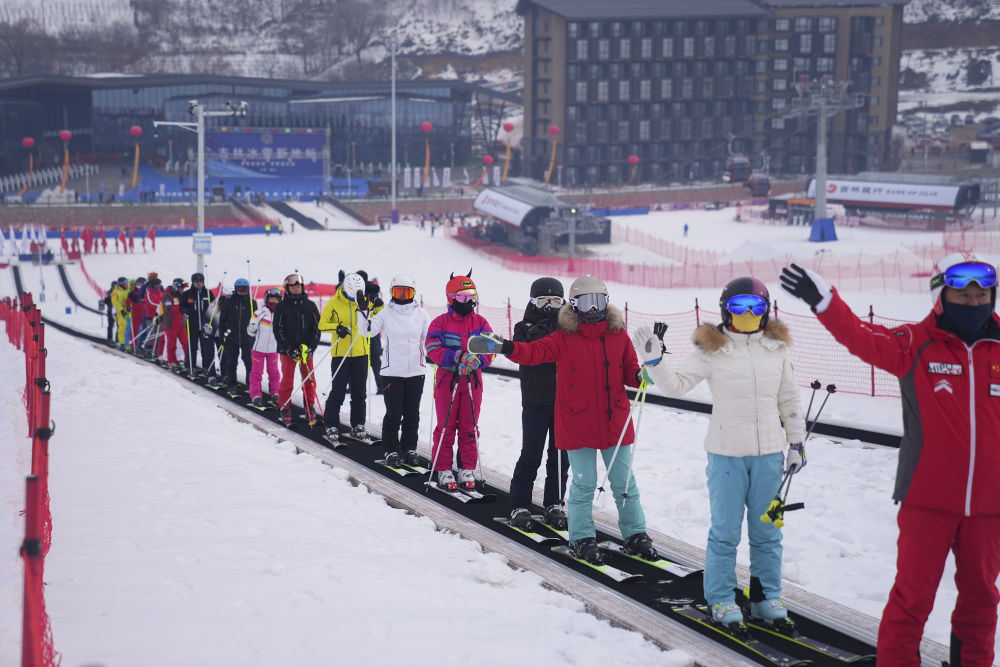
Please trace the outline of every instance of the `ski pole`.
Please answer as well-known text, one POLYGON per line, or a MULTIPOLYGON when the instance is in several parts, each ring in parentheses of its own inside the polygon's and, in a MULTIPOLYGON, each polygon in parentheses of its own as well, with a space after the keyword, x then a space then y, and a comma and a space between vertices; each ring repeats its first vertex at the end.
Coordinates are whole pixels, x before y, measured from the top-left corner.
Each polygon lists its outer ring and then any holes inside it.
MULTIPOLYGON (((433 477, 435 470, 436 462, 440 454, 441 445, 444 435, 444 431, 448 426, 451 411, 454 404, 458 387, 458 382, 453 376, 453 384, 449 406, 446 415, 445 421, 442 425, 441 433, 439 437, 436 445, 433 449, 433 456, 431 462, 431 467, 429 473, 429 482, 433 482, 433 477)), ((425 494, 427 490, 425 487, 425 494)))
POLYGON ((827 401, 832 394, 836 392, 836 386, 832 383, 826 386, 827 393, 822 401, 812 422, 812 424, 807 430, 806 436, 803 441, 803 445, 808 440, 817 424, 820 416, 827 401))
POLYGON ((598 489, 599 494, 604 493, 604 484, 607 482, 610 472, 622 443, 629 424, 630 424, 633 413, 640 399, 640 394, 644 400, 646 383, 642 382, 639 389, 636 393, 635 399, 631 402, 629 413, 626 419, 617 442, 614 453, 610 462, 608 463, 604 478, 598 489))
MULTIPOLYGON (((303 386, 315 372, 317 368, 321 365, 332 352, 332 346, 319 362, 314 362, 314 366, 312 370, 303 378, 302 383, 303 386)), ((288 399, 283 403, 279 406, 279 410, 284 408, 291 400, 291 394, 288 399)), ((317 404, 319 402, 317 396, 317 404)))
MULTIPOLYGON (((329 394, 330 390, 331 390, 334 379, 339 372, 344 363, 349 356, 356 342, 361 334, 360 329, 352 340, 343 357, 331 376, 330 383, 325 393, 329 394)), ((332 340, 330 349, 331 355, 334 348, 338 343, 333 341, 332 340)))
POLYGON ((806 423, 808 423, 811 410, 813 403, 817 390, 821 388, 821 384, 819 380, 815 379, 810 385, 812 392, 808 406, 805 415, 805 419, 806 423))
MULTIPOLYGON (((621 506, 624 507, 625 502, 629 497, 628 489, 632 478, 632 473, 635 457, 635 449, 638 443, 638 439, 641 422, 641 418, 646 399, 648 388, 648 384, 644 381, 640 387, 642 395, 637 414, 635 429, 635 439, 632 445, 630 461, 626 477, 625 489, 623 493, 623 498, 621 506)), ((608 472, 610 475, 610 465, 608 472)))
POLYGON ((476 448, 477 462, 477 466, 480 480, 484 480, 484 475, 482 471, 481 456, 478 435, 478 420, 475 407, 474 395, 472 388, 471 378, 467 385, 470 398, 470 406, 473 418, 473 430, 476 448))

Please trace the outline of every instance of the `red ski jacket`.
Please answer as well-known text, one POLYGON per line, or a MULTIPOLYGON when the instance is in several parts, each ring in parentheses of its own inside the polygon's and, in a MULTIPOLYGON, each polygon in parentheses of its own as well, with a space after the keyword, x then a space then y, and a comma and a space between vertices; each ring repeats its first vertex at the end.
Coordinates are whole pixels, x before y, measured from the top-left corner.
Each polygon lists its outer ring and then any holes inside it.
POLYGON ((609 304, 606 320, 594 324, 582 323, 571 307, 566 304, 559 313, 559 329, 533 343, 514 342, 514 351, 507 356, 510 360, 523 365, 535 365, 550 362, 556 362, 555 441, 557 449, 572 450, 584 448, 607 449, 616 445, 623 428, 627 428, 621 445, 630 445, 634 440, 634 430, 629 416, 630 408, 625 386, 637 387, 640 367, 630 338, 625 330, 620 311, 609 304))
POLYGON ((818 315, 820 322, 855 356, 888 372, 899 378, 903 406, 904 432, 900 448, 893 500, 929 509, 967 516, 1000 514, 1000 344, 1000 320, 995 313, 990 335, 969 346, 953 334, 939 327, 933 312, 922 321, 891 329, 861 321, 835 292, 828 309, 818 315))

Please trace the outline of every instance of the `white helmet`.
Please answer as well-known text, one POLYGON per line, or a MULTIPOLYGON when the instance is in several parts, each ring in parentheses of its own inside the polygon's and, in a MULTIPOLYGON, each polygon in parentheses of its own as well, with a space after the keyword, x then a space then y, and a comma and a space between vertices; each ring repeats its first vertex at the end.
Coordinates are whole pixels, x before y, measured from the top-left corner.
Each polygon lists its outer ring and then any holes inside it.
MULTIPOLYGON (((960 264, 971 263, 977 263, 992 266, 987 262, 980 260, 973 252, 956 252, 948 255, 935 263, 930 281, 932 304, 935 313, 940 314, 943 309, 941 297, 945 283, 945 274, 950 268, 960 264)), ((996 287, 995 282, 991 285, 979 285, 983 287, 991 287, 994 303, 996 295, 996 287)))
POLYGON ((569 297, 572 298, 585 294, 601 294, 608 295, 609 293, 603 280, 588 274, 576 279, 571 285, 569 292, 569 297))
POLYGON ((394 276, 390 284, 390 288, 398 286, 411 288, 415 289, 415 280, 410 274, 399 274, 394 276))
POLYGON ((350 273, 345 276, 342 288, 344 296, 351 300, 355 300, 359 291, 363 294, 365 293, 366 282, 363 277, 356 273, 350 273))

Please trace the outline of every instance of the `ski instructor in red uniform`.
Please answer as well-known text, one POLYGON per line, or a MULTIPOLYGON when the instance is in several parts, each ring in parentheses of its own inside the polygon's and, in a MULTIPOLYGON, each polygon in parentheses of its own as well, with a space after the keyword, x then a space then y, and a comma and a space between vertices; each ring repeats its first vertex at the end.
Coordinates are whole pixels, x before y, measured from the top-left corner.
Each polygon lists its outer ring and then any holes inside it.
POLYGON ((930 282, 933 310, 923 321, 890 329, 861 321, 819 275, 793 264, 782 271, 781 280, 783 289, 810 305, 822 324, 855 356, 896 376, 900 380, 904 425, 893 498, 900 505, 897 520, 899 530, 896 578, 879 626, 877 660, 879 667, 920 666, 919 645, 949 551, 954 552, 958 596, 952 616, 950 666, 985 667, 993 664, 999 593, 996 583, 1000 568, 1000 320, 995 312, 997 284, 996 269, 970 253, 953 253, 936 264, 930 282))

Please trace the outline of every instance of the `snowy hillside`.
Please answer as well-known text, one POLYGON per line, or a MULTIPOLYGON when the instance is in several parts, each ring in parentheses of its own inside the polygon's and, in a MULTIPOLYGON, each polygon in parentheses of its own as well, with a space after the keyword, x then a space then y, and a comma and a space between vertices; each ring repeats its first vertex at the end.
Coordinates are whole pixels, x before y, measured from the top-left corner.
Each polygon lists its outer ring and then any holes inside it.
POLYGON ((912 24, 921 23, 981 21, 993 21, 1000 20, 1000 3, 993 0, 911 0, 904 9, 904 22, 912 24))

